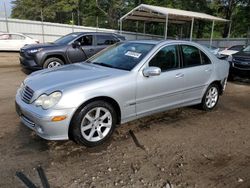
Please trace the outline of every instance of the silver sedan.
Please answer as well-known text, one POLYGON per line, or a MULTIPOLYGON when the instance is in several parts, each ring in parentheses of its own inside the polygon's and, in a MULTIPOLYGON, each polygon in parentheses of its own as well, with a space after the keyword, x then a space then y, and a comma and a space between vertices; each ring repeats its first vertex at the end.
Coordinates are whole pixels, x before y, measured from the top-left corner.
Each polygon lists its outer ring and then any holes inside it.
POLYGON ((207 48, 195 43, 182 41, 130 41, 116 44, 97 54, 85 62, 68 65, 48 70, 44 70, 33 73, 24 80, 17 92, 16 97, 16 108, 22 122, 37 133, 41 137, 48 140, 63 140, 71 138, 78 143, 83 144, 90 147, 98 145, 106 141, 112 134, 116 126, 145 116, 175 108, 199 104, 204 110, 209 111, 215 108, 219 98, 225 89, 229 68, 229 64, 225 61, 217 59, 207 48))

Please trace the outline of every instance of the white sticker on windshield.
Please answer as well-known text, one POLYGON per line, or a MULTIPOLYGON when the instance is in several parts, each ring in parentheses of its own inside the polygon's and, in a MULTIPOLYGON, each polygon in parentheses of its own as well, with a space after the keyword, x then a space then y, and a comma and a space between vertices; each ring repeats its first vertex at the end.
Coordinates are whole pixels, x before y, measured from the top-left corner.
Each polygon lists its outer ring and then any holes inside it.
POLYGON ((133 57, 136 58, 141 58, 139 57, 143 54, 136 52, 128 51, 124 54, 127 56, 133 57))

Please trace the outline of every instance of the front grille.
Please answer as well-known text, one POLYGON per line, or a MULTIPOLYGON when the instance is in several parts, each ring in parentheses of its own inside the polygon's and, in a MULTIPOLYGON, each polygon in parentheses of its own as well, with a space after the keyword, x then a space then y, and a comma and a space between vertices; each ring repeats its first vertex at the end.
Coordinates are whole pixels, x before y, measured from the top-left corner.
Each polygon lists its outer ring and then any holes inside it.
POLYGON ((30 103, 31 100, 33 96, 34 92, 32 89, 27 86, 24 86, 24 87, 21 92, 21 96, 22 100, 26 103, 30 103))
POLYGON ((250 66, 239 64, 234 64, 234 67, 242 69, 249 69, 250 71, 250 66))
POLYGON ((250 69, 250 62, 244 61, 237 61, 235 59, 233 63, 234 67, 242 69, 250 69))

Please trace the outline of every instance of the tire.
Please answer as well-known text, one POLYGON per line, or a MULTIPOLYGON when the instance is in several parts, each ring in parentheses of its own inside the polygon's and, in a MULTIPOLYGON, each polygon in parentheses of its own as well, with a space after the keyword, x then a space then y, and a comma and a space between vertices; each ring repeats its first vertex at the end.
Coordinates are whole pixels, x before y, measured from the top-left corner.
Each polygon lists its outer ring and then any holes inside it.
POLYGON ((52 68, 57 67, 64 65, 64 63, 61 59, 54 57, 50 58, 49 58, 44 62, 43 67, 44 69, 48 68, 52 68))
POLYGON ((90 147, 94 147, 100 145, 108 140, 111 136, 116 126, 117 120, 117 115, 113 107, 108 103, 104 101, 100 100, 99 101, 95 101, 88 104, 76 112, 76 114, 74 115, 70 129, 70 138, 72 138, 76 143, 86 145, 84 146, 90 147), (99 114, 98 116, 98 112, 99 110, 99 114))
POLYGON ((228 77, 228 80, 231 81, 235 81, 235 75, 231 73, 230 73, 228 77))
POLYGON ((206 111, 212 111, 216 106, 218 102, 219 98, 219 88, 217 84, 211 84, 207 89, 203 97, 201 105, 202 109, 206 111))

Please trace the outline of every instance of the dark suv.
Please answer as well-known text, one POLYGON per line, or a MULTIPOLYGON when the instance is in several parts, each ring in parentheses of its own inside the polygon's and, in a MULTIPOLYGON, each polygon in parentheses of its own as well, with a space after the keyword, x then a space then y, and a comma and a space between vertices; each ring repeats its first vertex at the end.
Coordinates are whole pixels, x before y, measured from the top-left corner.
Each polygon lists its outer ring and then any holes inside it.
POLYGON ((23 67, 28 69, 35 70, 45 68, 50 68, 67 64, 79 62, 83 61, 87 59, 103 49, 111 45, 120 41, 124 41, 125 37, 117 34, 93 32, 94 33, 86 32, 75 32, 62 37, 52 43, 48 43, 24 46, 20 51, 20 62, 23 67))
POLYGON ((233 80, 235 76, 246 77, 250 78, 250 45, 244 49, 237 53, 232 55, 232 62, 230 62, 230 79, 232 79, 233 80))

